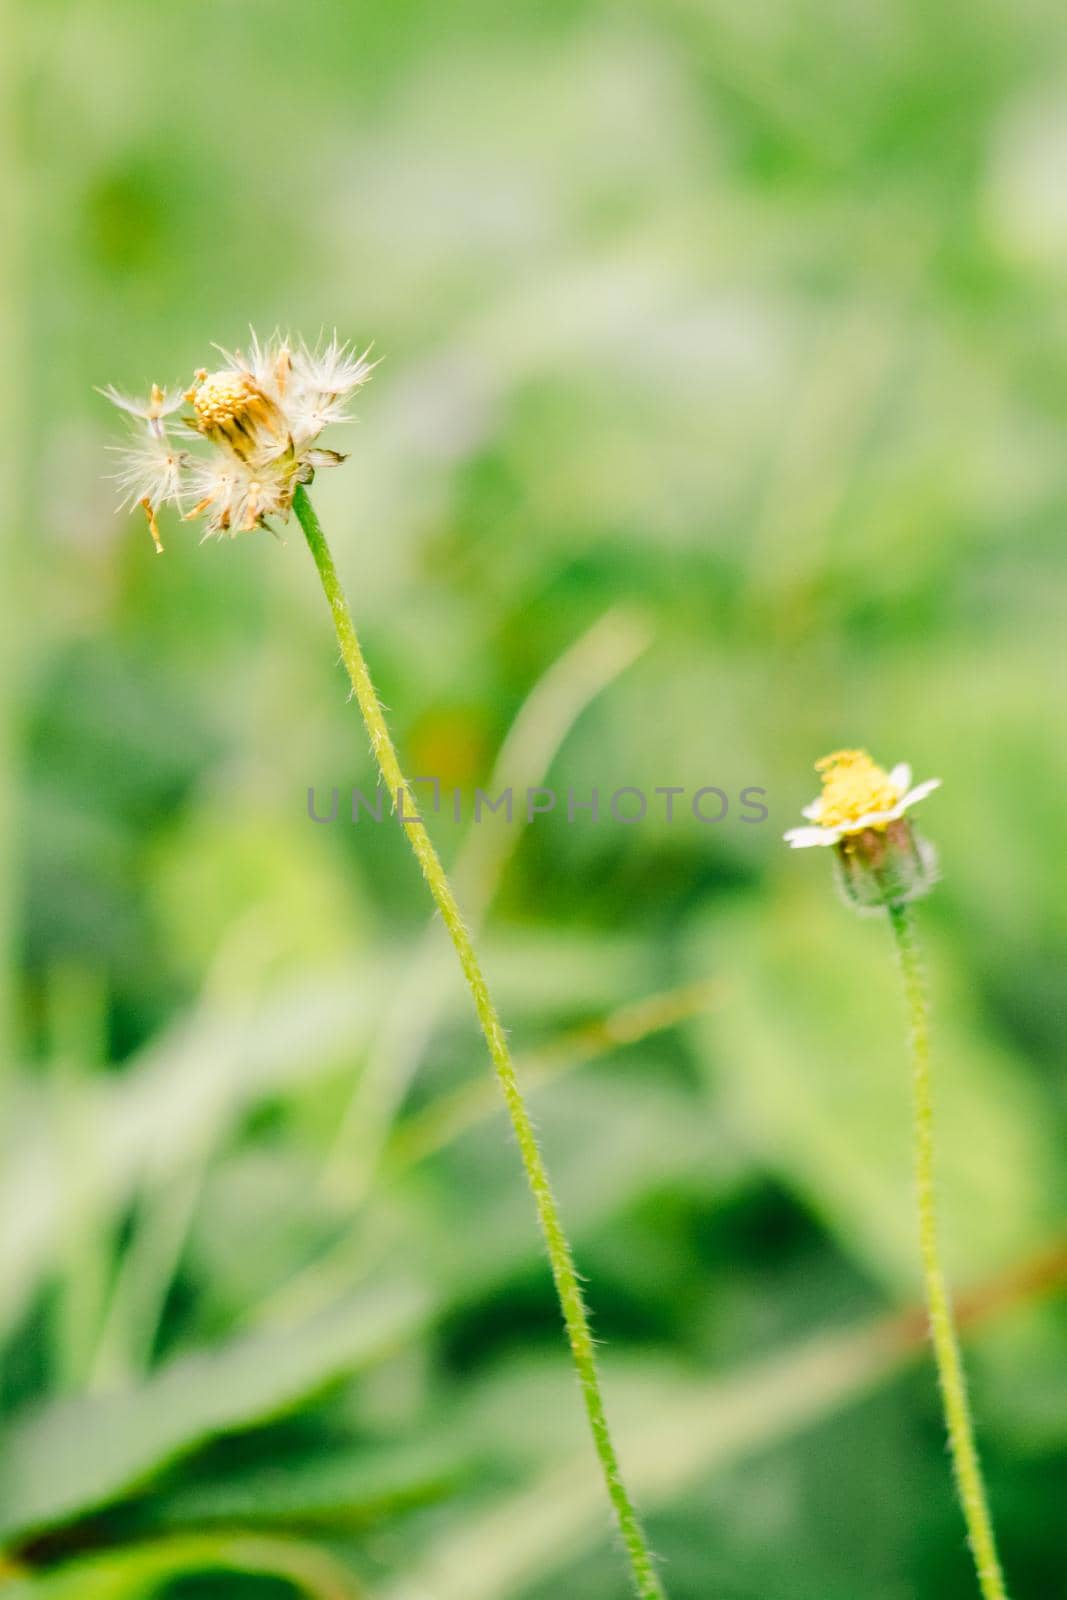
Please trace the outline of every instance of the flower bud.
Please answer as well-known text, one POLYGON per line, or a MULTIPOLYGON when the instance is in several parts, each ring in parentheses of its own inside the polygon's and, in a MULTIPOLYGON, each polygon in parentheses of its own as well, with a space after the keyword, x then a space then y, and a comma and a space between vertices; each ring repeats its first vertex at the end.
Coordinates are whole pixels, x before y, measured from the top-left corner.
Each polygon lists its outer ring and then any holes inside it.
POLYGON ((901 816, 882 828, 871 827, 842 837, 834 847, 835 876, 842 897, 849 906, 862 914, 875 913, 923 897, 933 886, 939 876, 935 848, 917 833, 907 817, 901 816))

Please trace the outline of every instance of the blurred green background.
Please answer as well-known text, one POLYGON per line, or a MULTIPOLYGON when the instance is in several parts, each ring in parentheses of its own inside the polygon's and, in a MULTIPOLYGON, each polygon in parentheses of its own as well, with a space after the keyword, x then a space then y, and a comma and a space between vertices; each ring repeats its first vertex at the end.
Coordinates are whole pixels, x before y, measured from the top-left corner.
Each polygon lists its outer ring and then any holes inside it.
POLYGON ((806 0, 756 7, 715 0, 309 1, 5 0, 3 31, 3 792, 0 796, 2 1515, 13 1599, 617 1600, 625 1590, 527 1197, 462 988, 398 829, 308 822, 306 793, 374 782, 300 530, 207 546, 173 518, 157 561, 141 520, 116 514, 106 473, 117 420, 92 385, 182 381, 247 328, 337 329, 384 357, 345 441, 353 459, 314 489, 407 767, 472 791, 496 774, 558 788, 765 787, 767 823, 568 823, 559 810, 526 828, 432 824, 474 914, 589 1288, 618 1440, 674 1600, 958 1600, 974 1595, 928 1361, 892 1319, 919 1294, 909 1175, 907 1052, 886 930, 836 903, 824 854, 790 855, 779 838, 815 791, 814 759, 843 743, 945 780, 921 821, 941 851, 945 881, 920 911, 934 997, 944 1225, 953 1281, 969 1292, 966 1345, 992 1497, 1014 1600, 1067 1593, 1067 1421, 1063 1273, 1067 754, 1062 687, 1067 561, 1067 23, 1051 0, 806 0))

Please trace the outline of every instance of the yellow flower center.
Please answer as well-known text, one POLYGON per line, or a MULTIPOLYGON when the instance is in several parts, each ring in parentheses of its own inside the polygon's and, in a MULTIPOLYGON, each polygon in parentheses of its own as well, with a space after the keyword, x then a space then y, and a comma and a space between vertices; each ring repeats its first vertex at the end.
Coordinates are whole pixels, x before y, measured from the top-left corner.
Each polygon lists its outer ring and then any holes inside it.
POLYGON ((821 827, 846 829, 871 813, 891 810, 902 799, 902 791, 890 779, 889 775, 863 750, 842 750, 829 755, 815 764, 822 777, 823 788, 817 821, 821 827))
POLYGON ((261 390, 247 373, 224 370, 211 374, 198 374, 199 383, 188 393, 196 415, 196 428, 204 435, 226 444, 240 457, 245 458, 249 446, 261 441, 264 433, 277 438, 284 438, 285 428, 277 406, 271 398, 261 390))
POLYGON ((249 378, 243 374, 222 370, 206 377, 192 395, 194 407, 201 430, 208 432, 240 419, 254 408, 257 397, 257 391, 249 378))

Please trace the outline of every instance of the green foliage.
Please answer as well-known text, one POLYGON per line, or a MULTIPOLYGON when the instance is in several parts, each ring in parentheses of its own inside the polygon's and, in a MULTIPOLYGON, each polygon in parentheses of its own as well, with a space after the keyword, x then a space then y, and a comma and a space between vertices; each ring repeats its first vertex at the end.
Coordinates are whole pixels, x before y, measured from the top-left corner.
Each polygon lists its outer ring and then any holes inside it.
MULTIPOLYGON (((467 890, 489 899, 483 948, 587 1283, 622 1453, 677 1600, 966 1600, 972 1595, 929 1367, 882 1322, 916 1297, 903 1013, 885 931, 834 902, 827 860, 783 848, 825 750, 856 743, 945 780, 923 814, 945 875, 919 913, 930 961, 943 1223, 954 1282, 969 1287, 1026 1264, 1062 1226, 1067 905, 1061 686, 1067 400, 1060 9, 892 0, 763 7, 685 0, 397 3, 12 0, 2 7, 11 241, 0 286, 0 405, 8 523, 0 616, 0 1126, 0 1500, 14 1600, 270 1600, 295 1592, 332 1600, 619 1600, 619 1572, 515 1152, 493 1103, 461 1096, 487 1074, 465 996, 396 825, 309 822, 306 792, 373 788, 371 762, 298 531, 199 548, 191 525, 165 524, 163 560, 102 479, 116 420, 92 386, 182 380, 252 323, 375 340, 381 363, 346 440, 352 461, 314 487, 405 764, 462 786, 466 816, 521 708, 546 781, 583 799, 627 785, 766 789, 767 823, 667 821, 660 802, 633 828, 555 811, 509 837, 498 893, 484 856, 467 890), (538 694, 566 651, 618 607, 649 635, 630 658, 561 667, 563 719, 538 694), (714 979, 700 1014, 605 1037, 583 1029, 637 1000, 714 979), (380 1150, 370 1136, 337 1144, 350 1108, 382 1115, 380 1150), (439 1133, 408 1162, 404 1134, 439 1133)), ((1048 1600, 1064 1587, 1063 1306, 1021 1287, 968 1330, 975 1407, 1013 1600, 1048 1600)), ((430 825, 448 864, 465 839, 446 800, 430 825)))

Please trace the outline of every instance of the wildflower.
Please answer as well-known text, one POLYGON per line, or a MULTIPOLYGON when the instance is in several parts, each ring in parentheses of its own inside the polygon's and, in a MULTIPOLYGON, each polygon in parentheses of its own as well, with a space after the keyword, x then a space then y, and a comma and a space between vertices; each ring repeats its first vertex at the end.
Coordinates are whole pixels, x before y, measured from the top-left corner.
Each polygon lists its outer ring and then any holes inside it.
POLYGON ((912 786, 910 766, 902 763, 886 772, 863 750, 840 750, 815 763, 823 783, 822 794, 802 812, 811 825, 787 831, 785 839, 794 848, 834 846, 839 885, 848 901, 859 910, 876 910, 919 897, 931 887, 937 876, 936 855, 931 845, 916 834, 906 813, 941 783, 937 778, 912 786))
POLYGON ((910 767, 903 763, 886 773, 864 750, 840 750, 815 763, 823 784, 821 796, 803 810, 811 825, 791 830, 784 837, 795 848, 832 845, 839 885, 846 900, 859 912, 885 912, 897 950, 909 1013, 913 1088, 913 1153, 920 1250, 931 1337, 956 1484, 983 1600, 1008 1600, 969 1407, 956 1321, 943 1265, 935 1198, 934 1131, 928 1008, 922 977, 918 938, 909 902, 928 892, 938 876, 934 848, 915 833, 907 812, 940 784, 936 778, 912 787, 910 767))
POLYGON ((325 427, 351 420, 346 408, 350 395, 368 379, 374 365, 334 337, 317 349, 276 336, 263 342, 252 332, 248 355, 220 350, 224 365, 215 371, 198 370, 188 390, 152 388, 147 399, 131 398, 110 386, 99 391, 130 418, 134 436, 129 446, 121 450, 117 479, 125 507, 142 506, 157 550, 162 550, 156 513, 166 504, 175 504, 187 520, 205 517, 205 537, 271 527, 268 518, 287 520, 297 486, 311 482, 317 469, 341 464, 345 455, 316 445, 325 427), (175 443, 168 420, 185 402, 191 407, 173 430, 184 443, 175 443))
POLYGON ((346 419, 345 402, 370 374, 370 365, 334 339, 316 353, 274 337, 263 345, 253 334, 248 357, 223 351, 224 366, 212 374, 200 369, 185 397, 192 409, 183 424, 184 435, 201 447, 194 452, 171 448, 166 425, 172 398, 156 388, 144 404, 107 390, 107 397, 148 430, 150 439, 125 454, 118 477, 128 499, 143 504, 158 548, 155 508, 171 500, 179 504, 186 489, 199 497, 187 516, 208 515, 207 534, 265 527, 267 517, 294 514, 303 531, 327 601, 341 655, 381 775, 466 978, 515 1136, 549 1260, 586 1415, 639 1600, 667 1600, 655 1563, 623 1479, 605 1409, 581 1283, 503 1027, 454 892, 405 779, 324 531, 306 489, 317 467, 338 464, 344 457, 315 443, 326 426, 346 419))

